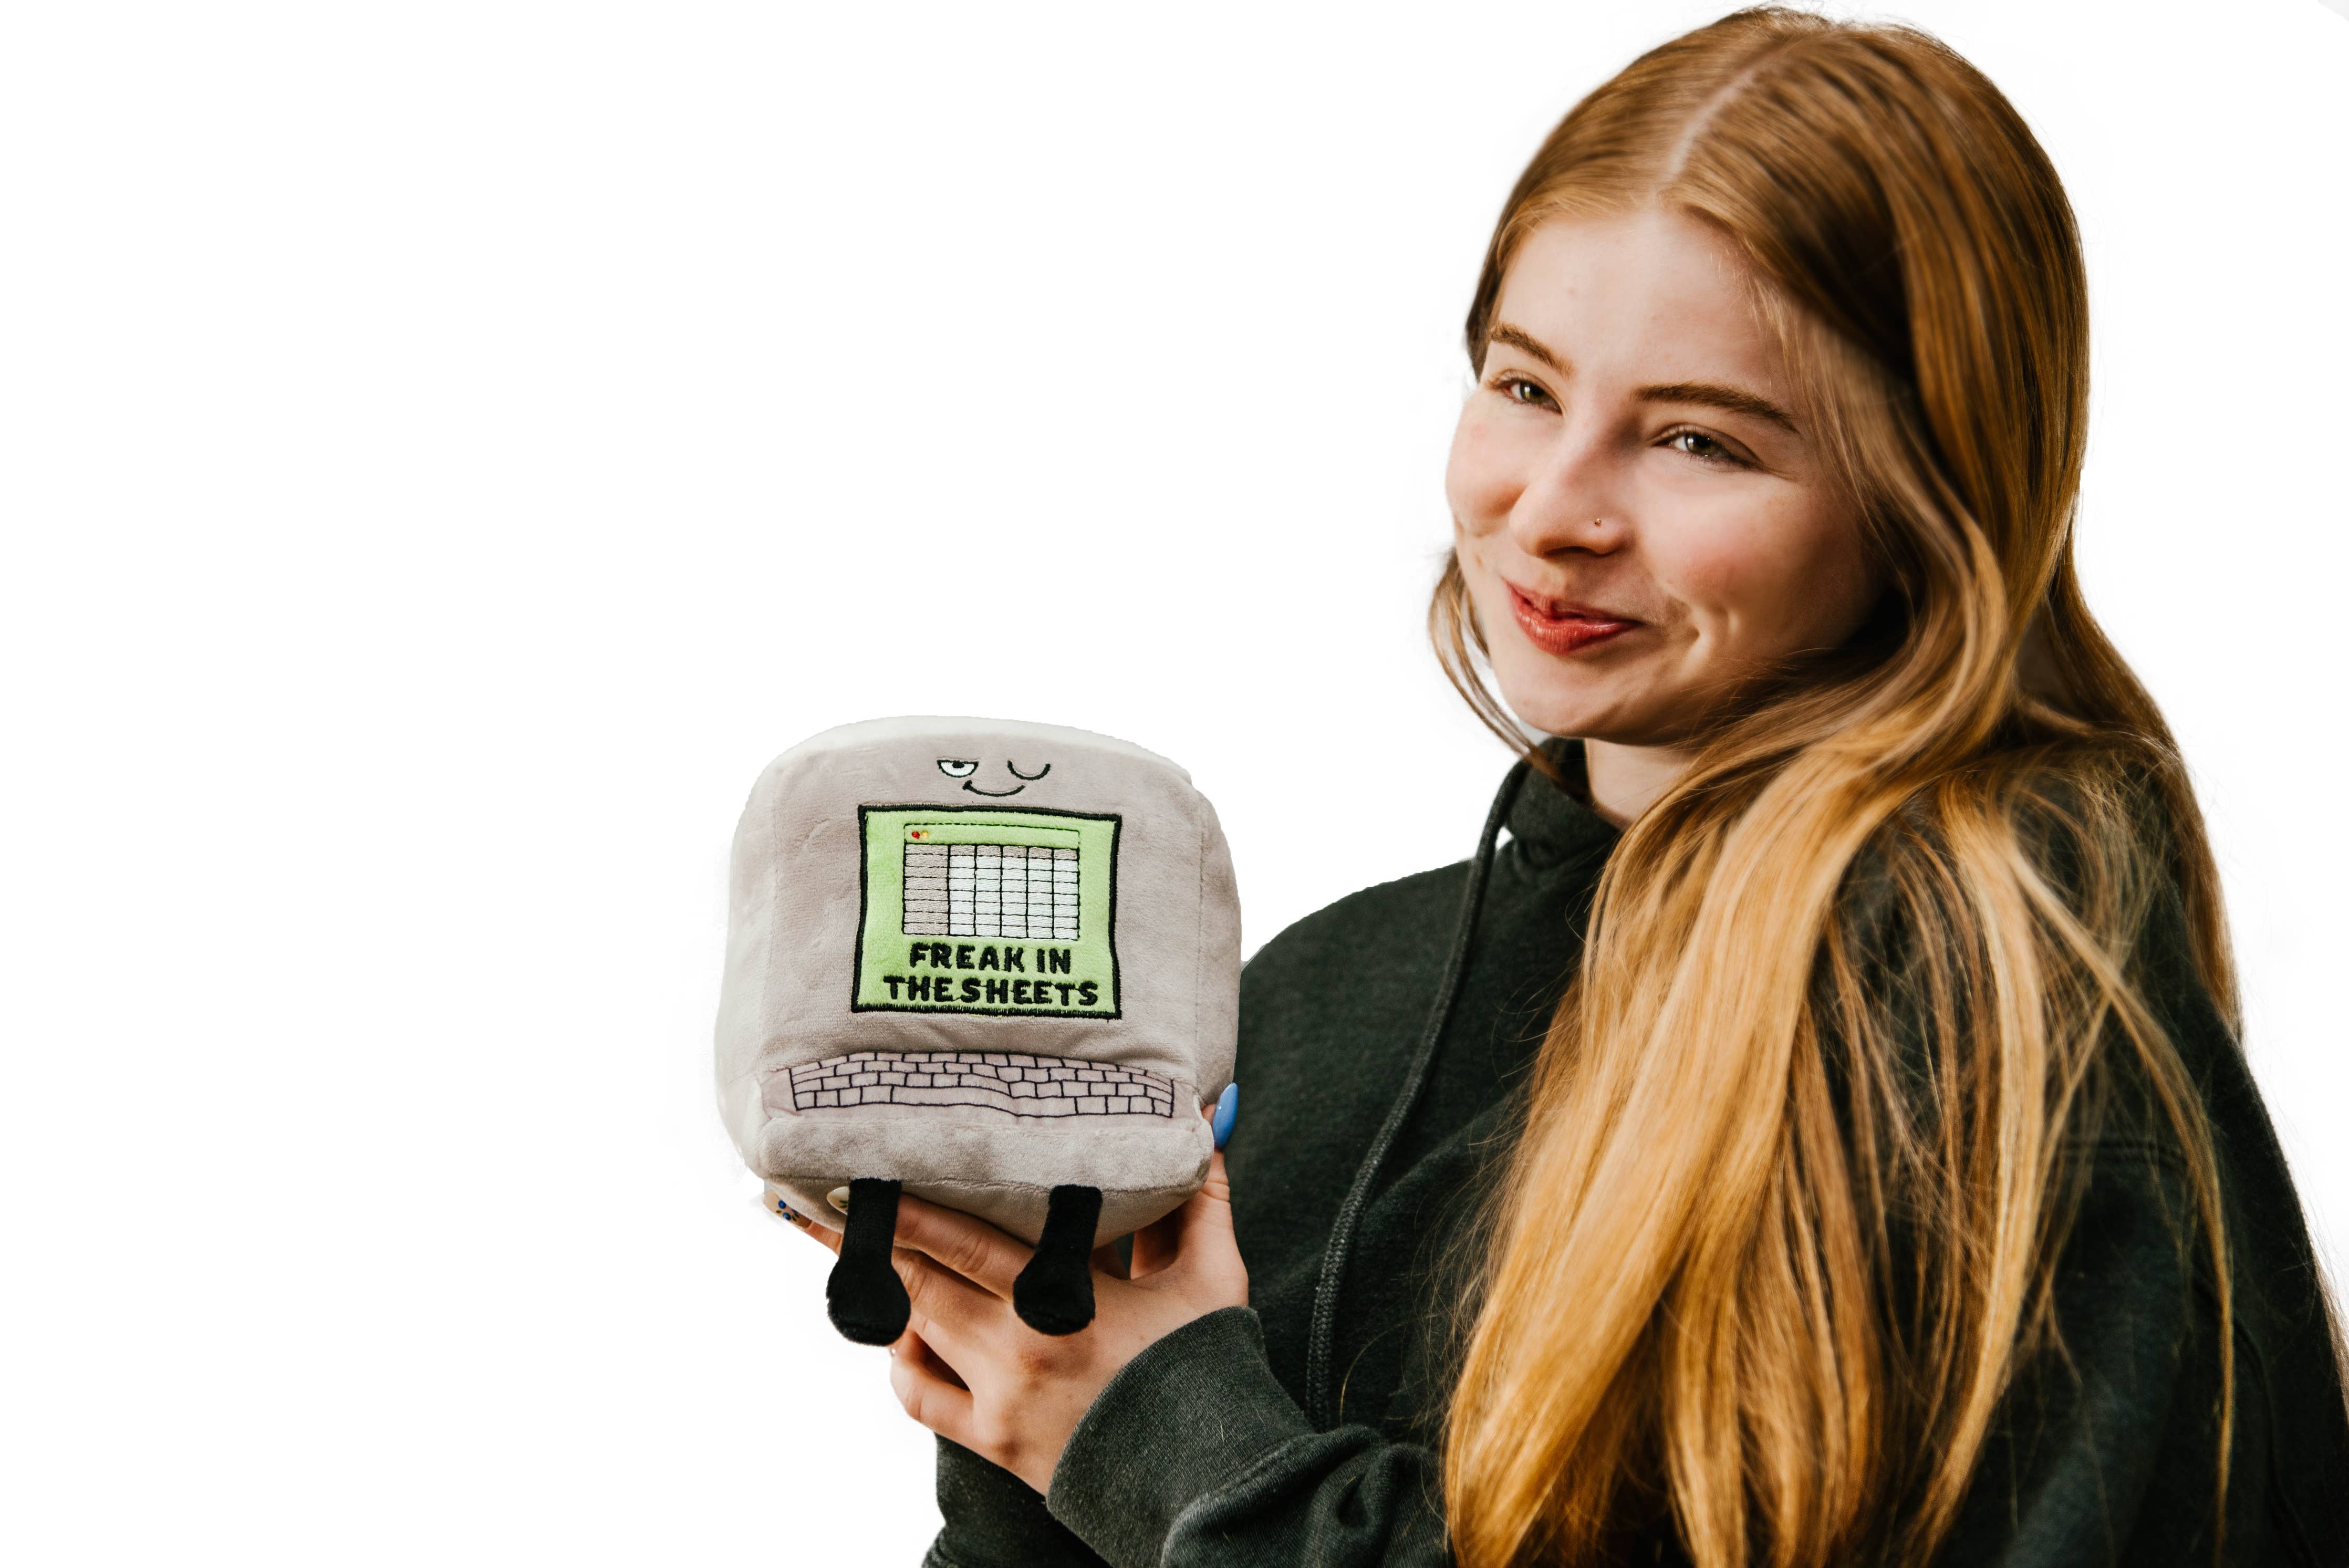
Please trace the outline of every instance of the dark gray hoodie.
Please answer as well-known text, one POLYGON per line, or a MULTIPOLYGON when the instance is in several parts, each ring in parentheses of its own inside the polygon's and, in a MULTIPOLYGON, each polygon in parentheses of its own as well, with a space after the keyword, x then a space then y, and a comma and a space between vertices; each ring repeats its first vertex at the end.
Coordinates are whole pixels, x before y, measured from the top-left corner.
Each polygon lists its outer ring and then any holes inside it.
MULTIPOLYGON (((1529 1066, 1580 948, 1599 872, 1619 835, 1585 803, 1579 743, 1551 742, 1566 788, 1519 764, 1505 780, 1475 859, 1361 891, 1288 928, 1245 968, 1237 1075, 1246 1105, 1226 1152, 1252 1304, 1212 1313, 1153 1345, 1117 1376, 1083 1417, 1041 1498, 1009 1473, 941 1440, 936 1486, 946 1524, 925 1562, 933 1568, 1052 1568, 1061 1564, 1387 1567, 1447 1563, 1434 1443, 1450 1376, 1445 1324, 1461 1297, 1464 1222, 1505 1150, 1529 1066)), ((1951 1568, 2211 1563, 2218 1362, 2208 1259, 2177 1240, 2187 1191, 2176 1152, 2121 1117, 2089 1149, 2091 1175, 2057 1273, 2056 1307, 2063 1347, 2025 1366, 2014 1379, 1957 1525, 1936 1559, 1951 1568)), ((2349 1565, 2349 1417, 2306 1228, 2269 1121, 2237 1047, 2195 977, 2175 900, 2148 927, 2138 974, 2200 1084, 2217 1138, 2233 1274, 2237 1393, 2225 1562, 2349 1565)), ((1667 1521, 1661 1519, 1626 1560, 1684 1562, 1667 1521)))

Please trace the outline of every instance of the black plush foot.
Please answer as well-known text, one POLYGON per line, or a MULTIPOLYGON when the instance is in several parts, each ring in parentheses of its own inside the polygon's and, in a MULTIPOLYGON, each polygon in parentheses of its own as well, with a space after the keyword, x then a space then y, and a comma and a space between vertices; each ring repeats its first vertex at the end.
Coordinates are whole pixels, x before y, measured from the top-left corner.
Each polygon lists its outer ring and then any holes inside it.
POLYGON ((910 1300, 890 1260, 901 1184, 895 1180, 854 1178, 850 1184, 850 1199, 839 1258, 827 1280, 827 1312, 837 1331, 854 1343, 886 1346, 904 1334, 910 1314, 910 1300))
POLYGON ((1091 1186, 1059 1185, 1050 1192, 1047 1216, 1034 1255, 1014 1281, 1013 1303, 1019 1318, 1041 1334, 1060 1335, 1079 1332, 1093 1321, 1094 1303, 1090 1260, 1102 1204, 1101 1189, 1091 1186))

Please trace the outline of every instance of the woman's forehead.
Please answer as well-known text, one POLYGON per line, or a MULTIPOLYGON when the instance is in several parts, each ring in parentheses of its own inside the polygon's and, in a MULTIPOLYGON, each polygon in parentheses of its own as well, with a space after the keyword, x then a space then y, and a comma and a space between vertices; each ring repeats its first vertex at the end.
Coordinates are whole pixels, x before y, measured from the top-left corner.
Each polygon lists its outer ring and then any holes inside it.
POLYGON ((1531 337, 1541 352, 1519 341, 1516 346, 1532 358, 1548 358, 1562 374, 1643 381, 1724 380, 1778 385, 1783 355, 1754 308, 1751 272, 1733 245, 1701 221, 1669 210, 1647 208, 1625 213, 1548 218, 1527 234, 1508 265, 1492 316, 1494 341, 1511 341, 1504 327, 1531 337))

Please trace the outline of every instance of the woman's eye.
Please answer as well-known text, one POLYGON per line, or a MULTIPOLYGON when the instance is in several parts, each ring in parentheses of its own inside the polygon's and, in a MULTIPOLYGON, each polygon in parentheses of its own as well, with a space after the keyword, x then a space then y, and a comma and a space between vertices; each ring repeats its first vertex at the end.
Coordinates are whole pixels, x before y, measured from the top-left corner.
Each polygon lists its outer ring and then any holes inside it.
POLYGON ((1506 375, 1496 380, 1495 386, 1509 400, 1529 406, 1546 408, 1555 407, 1555 402, 1547 391, 1537 383, 1520 376, 1506 375))
POLYGON ((954 778, 967 778, 974 774, 978 764, 974 761, 940 759, 936 764, 943 774, 954 778))
POLYGON ((1720 441, 1702 431, 1679 431, 1665 438, 1665 445, 1707 462, 1727 464, 1742 464, 1742 460, 1720 441))

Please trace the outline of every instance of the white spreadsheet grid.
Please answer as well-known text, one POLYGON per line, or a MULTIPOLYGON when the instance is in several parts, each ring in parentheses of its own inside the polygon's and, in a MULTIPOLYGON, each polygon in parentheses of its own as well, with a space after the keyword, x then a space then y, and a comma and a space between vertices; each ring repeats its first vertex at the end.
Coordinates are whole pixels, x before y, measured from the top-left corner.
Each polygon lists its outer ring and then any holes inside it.
POLYGON ((903 930, 905 935, 999 937, 1071 941, 1079 940, 1079 851, 1073 848, 1020 845, 909 843, 905 846, 903 930))

